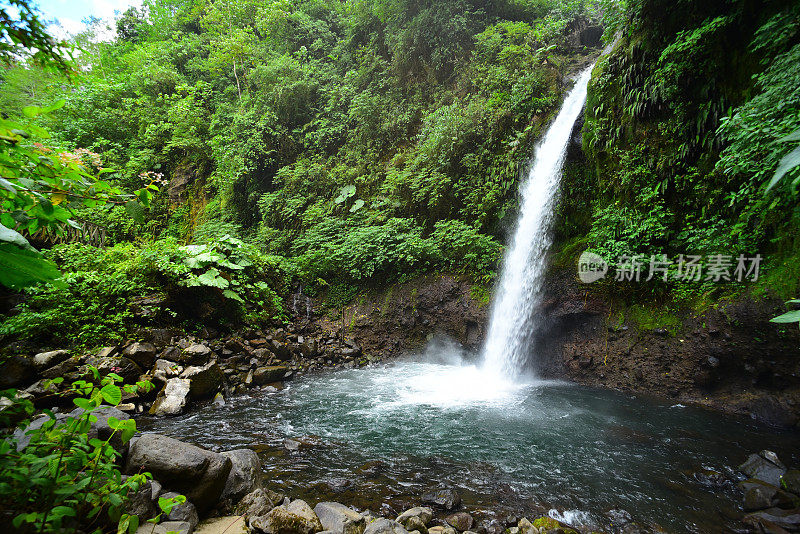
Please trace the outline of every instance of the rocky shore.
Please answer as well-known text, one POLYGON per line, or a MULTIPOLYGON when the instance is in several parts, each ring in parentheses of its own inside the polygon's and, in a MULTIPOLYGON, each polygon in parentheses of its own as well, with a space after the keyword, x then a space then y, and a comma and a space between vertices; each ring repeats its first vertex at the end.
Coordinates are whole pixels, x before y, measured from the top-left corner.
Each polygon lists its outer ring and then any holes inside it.
POLYGON ((94 367, 104 374, 112 372, 121 376, 126 384, 149 380, 157 387, 148 394, 134 396, 127 394, 119 408, 128 413, 158 415, 177 415, 185 412, 191 405, 208 401, 223 403, 226 396, 237 394, 256 388, 273 387, 301 373, 324 368, 349 368, 360 367, 382 360, 382 356, 365 355, 358 342, 349 337, 344 339, 336 332, 311 336, 299 334, 290 329, 278 328, 268 333, 260 330, 246 329, 229 336, 215 338, 207 330, 204 337, 189 335, 175 329, 152 329, 143 331, 142 340, 102 348, 94 353, 72 354, 67 350, 51 350, 28 357, 17 355, 6 360, 0 369, 0 388, 18 388, 22 397, 32 399, 38 407, 70 402, 68 383, 91 376, 90 368, 94 367), (50 380, 63 376, 65 381, 58 385, 51 385, 50 380))

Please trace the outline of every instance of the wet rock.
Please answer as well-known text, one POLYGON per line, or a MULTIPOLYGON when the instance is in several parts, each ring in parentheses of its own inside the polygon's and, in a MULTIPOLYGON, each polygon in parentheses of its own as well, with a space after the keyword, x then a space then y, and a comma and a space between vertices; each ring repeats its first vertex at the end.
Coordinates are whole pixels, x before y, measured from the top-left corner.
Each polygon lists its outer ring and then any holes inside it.
POLYGON ((250 529, 267 534, 314 534, 323 530, 320 520, 306 502, 298 499, 286 505, 277 506, 265 515, 252 518, 249 523, 250 529))
POLYGON ((34 380, 36 376, 35 369, 31 360, 25 357, 19 356, 11 356, 3 361, 0 365, 0 389, 17 388, 34 380))
POLYGON ((396 522, 403 524, 411 517, 418 517, 425 526, 429 525, 433 517, 433 510, 428 507, 414 507, 405 511, 397 517, 396 522))
POLYGON ((160 511, 158 504, 158 498, 162 491, 161 484, 154 480, 150 480, 145 483, 135 492, 129 494, 124 506, 125 513, 138 516, 141 523, 157 515, 160 511))
POLYGON ((231 460, 232 466, 225 485, 221 498, 233 501, 237 501, 253 491, 259 486, 261 479, 261 463, 255 451, 248 449, 239 449, 220 453, 231 460))
POLYGON ((245 518, 239 515, 234 516, 226 516, 207 519, 200 523, 195 530, 193 534, 248 534, 245 518))
POLYGON ((217 393, 214 397, 212 404, 216 407, 220 407, 225 406, 226 402, 224 397, 221 393, 217 393))
POLYGON ((485 520, 481 522, 477 530, 481 534, 481 530, 486 534, 501 534, 505 531, 505 527, 496 519, 492 519, 490 520, 485 520))
POLYGON ((693 476, 697 481, 705 486, 716 488, 722 487, 729 482, 726 476, 718 471, 703 469, 694 472, 693 476))
POLYGON ((212 355, 212 351, 208 346, 201 344, 194 343, 190 345, 181 353, 180 360, 193 365, 200 365, 205 364, 212 355))
POLYGON ((182 413, 187 404, 191 386, 191 382, 189 379, 175 378, 170 378, 167 382, 149 411, 150 414, 159 416, 170 415, 176 415, 182 413))
POLYGON ((69 358, 40 372, 40 376, 51 380, 60 377, 64 377, 65 381, 74 381, 78 379, 78 375, 77 371, 81 362, 76 358, 69 358))
POLYGON ((781 478, 780 484, 785 490, 794 494, 800 496, 800 470, 795 469, 791 469, 786 472, 781 478))
POLYGON ((192 534, 192 530, 191 526, 188 522, 168 521, 156 525, 149 523, 145 523, 139 526, 135 534, 192 534))
POLYGON ((284 366, 262 366, 264 367, 259 367, 253 371, 253 382, 258 385, 262 385, 274 382, 278 382, 284 380, 288 372, 290 371, 288 367, 284 366))
POLYGON ((329 531, 333 534, 361 534, 365 531, 366 523, 365 518, 360 514, 347 507, 342 504, 334 502, 321 502, 314 507, 314 511, 321 523, 324 530, 329 531))
POLYGON ((224 379, 222 372, 216 362, 211 362, 201 367, 193 366, 188 367, 181 373, 180 378, 191 380, 189 394, 192 399, 205 399, 211 397, 219 391, 223 384, 224 379))
POLYGON ((401 523, 409 532, 417 532, 420 534, 428 534, 428 530, 427 527, 420 517, 416 516, 411 516, 401 523))
POLYGON ((423 493, 421 500, 424 504, 432 504, 437 506, 446 510, 455 510, 461 503, 461 498, 459 494, 456 490, 449 488, 445 488, 423 493))
POLYGON ((745 511, 750 512, 770 508, 773 504, 773 499, 779 490, 779 488, 755 479, 749 479, 741 484, 744 490, 744 496, 743 507, 745 511))
POLYGON ((787 471, 784 465, 778 459, 774 452, 765 450, 757 454, 751 454, 748 458, 738 469, 752 479, 760 480, 774 486, 778 486, 782 475, 787 471))
POLYGON ((164 382, 170 378, 178 377, 183 372, 184 368, 176 362, 160 358, 155 361, 152 371, 154 378, 159 379, 164 382))
POLYGON ((136 342, 128 346, 122 351, 122 355, 133 361, 142 368, 149 368, 154 364, 156 357, 156 349, 154 345, 150 343, 140 343, 136 342))
POLYGON ((236 510, 237 513, 244 516, 248 521, 252 518, 265 515, 283 500, 283 495, 259 488, 247 494, 237 505, 236 510))
MULTIPOLYGON (((742 520, 747 524, 757 528, 764 527, 771 528, 774 526, 793 532, 800 531, 800 509, 789 510, 785 510, 777 508, 772 508, 749 514, 742 520)), ((770 531, 765 528, 763 531, 770 531)))
MULTIPOLYGON (((199 522, 199 517, 195 506, 187 499, 183 504, 175 504, 166 516, 166 520, 171 521, 181 521, 189 523, 193 530, 199 522)), ((168 492, 161 495, 161 498, 174 498, 180 495, 175 492, 168 492)))
POLYGON ((470 529, 473 525, 474 521, 471 515, 465 512, 458 512, 451 515, 446 518, 446 522, 457 530, 462 532, 470 529))
MULTIPOLYGON (((86 364, 97 368, 101 375, 106 375, 111 371, 123 377, 125 383, 132 383, 136 381, 143 372, 142 368, 132 360, 126 357, 118 355, 112 356, 90 356, 86 358, 86 364)), ((88 378, 92 376, 88 369, 84 369, 82 372, 88 378)))
POLYGON ((131 445, 125 468, 128 474, 148 471, 167 488, 183 494, 194 504, 201 513, 211 508, 219 499, 226 484, 227 478, 232 466, 231 460, 224 456, 178 440, 157 434, 144 434, 131 445))
POLYGON ((65 350, 55 350, 36 354, 33 358, 33 364, 36 369, 42 370, 60 363, 69 358, 69 351, 65 350))
POLYGON ((367 524, 364 534, 409 534, 407 530, 398 522, 387 519, 378 519, 368 525, 367 524))

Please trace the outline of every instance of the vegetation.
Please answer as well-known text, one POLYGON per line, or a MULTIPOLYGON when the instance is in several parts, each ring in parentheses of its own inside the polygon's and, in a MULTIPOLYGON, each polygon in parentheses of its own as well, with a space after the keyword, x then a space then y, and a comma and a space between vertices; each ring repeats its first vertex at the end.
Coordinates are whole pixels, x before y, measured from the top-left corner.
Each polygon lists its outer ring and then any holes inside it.
MULTIPOLYGON (((569 180, 587 184, 575 206, 593 205, 593 214, 565 231, 568 244, 584 236, 586 247, 613 262, 622 255, 637 256, 646 264, 653 255, 665 254, 675 262, 680 254, 706 257, 721 253, 731 257, 763 255, 762 272, 771 283, 755 285, 783 298, 796 296, 800 288, 792 266, 796 261, 799 218, 796 190, 800 174, 797 152, 800 105, 796 88, 800 82, 799 6, 792 2, 773 2, 765 7, 747 1, 666 3, 659 0, 628 2, 624 10, 609 11, 609 25, 621 29, 612 52, 597 63, 590 86, 583 140, 595 179, 588 181, 579 173, 569 180)), ((705 279, 689 282, 676 279, 677 265, 671 265, 668 282, 625 290, 641 299, 678 300, 734 295, 745 290, 745 284, 716 284, 705 279)))

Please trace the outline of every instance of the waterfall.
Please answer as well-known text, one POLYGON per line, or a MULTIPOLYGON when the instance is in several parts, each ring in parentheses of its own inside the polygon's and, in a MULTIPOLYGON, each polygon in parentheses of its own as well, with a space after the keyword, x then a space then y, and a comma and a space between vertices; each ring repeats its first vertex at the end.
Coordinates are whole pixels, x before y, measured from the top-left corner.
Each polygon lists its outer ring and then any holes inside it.
POLYGON ((492 310, 490 324, 483 355, 485 368, 493 373, 511 377, 518 374, 527 354, 532 332, 536 331, 536 324, 530 323, 540 303, 546 262, 546 253, 551 241, 549 229, 565 155, 575 121, 583 108, 592 66, 581 73, 565 100, 556 118, 536 148, 534 159, 521 186, 521 197, 519 215, 513 239, 506 252, 492 310))

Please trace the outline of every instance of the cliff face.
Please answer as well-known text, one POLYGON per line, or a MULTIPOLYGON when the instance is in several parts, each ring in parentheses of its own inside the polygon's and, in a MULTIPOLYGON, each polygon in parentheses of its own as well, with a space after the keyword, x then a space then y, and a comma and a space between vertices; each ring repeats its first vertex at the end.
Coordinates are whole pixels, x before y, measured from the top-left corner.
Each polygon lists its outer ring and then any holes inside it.
POLYGON ((627 22, 609 53, 598 61, 590 84, 584 122, 577 125, 565 167, 555 229, 555 242, 541 333, 532 362, 544 376, 565 377, 589 385, 658 394, 734 412, 747 413, 775 425, 795 426, 800 415, 800 340, 796 326, 780 327, 768 320, 786 311, 782 301, 797 296, 797 276, 792 272, 797 238, 796 198, 784 192, 765 198, 762 175, 773 171, 755 163, 757 152, 764 162, 773 155, 760 151, 756 135, 750 152, 732 156, 738 138, 729 125, 750 114, 767 112, 759 98, 773 97, 791 108, 796 101, 787 87, 763 75, 775 66, 765 47, 773 46, 776 57, 797 52, 800 35, 787 21, 797 20, 798 8, 782 1, 760 6, 753 2, 679 2, 679 7, 656 0, 645 0, 630 5, 627 22), (679 282, 616 283, 611 280, 585 285, 577 280, 577 258, 584 249, 599 253, 611 264, 621 255, 667 254, 671 260, 682 254, 761 255, 765 258, 759 282, 686 284, 679 282), (727 164, 737 158, 754 158, 748 169, 727 164))

